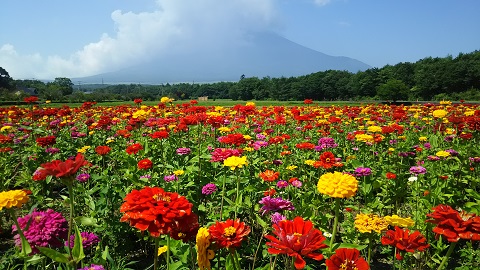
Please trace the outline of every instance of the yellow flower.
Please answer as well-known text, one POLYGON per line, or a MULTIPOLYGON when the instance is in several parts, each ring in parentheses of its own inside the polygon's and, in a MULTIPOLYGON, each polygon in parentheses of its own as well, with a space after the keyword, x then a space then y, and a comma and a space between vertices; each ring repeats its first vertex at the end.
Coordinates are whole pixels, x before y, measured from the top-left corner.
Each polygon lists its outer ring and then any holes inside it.
POLYGON ((253 102, 247 102, 245 106, 255 106, 255 103, 253 102))
POLYGON ((247 152, 253 152, 254 150, 254 148, 252 147, 244 147, 243 150, 247 152))
POLYGON ((52 102, 50 100, 46 100, 45 103, 48 104, 52 102))
POLYGON ((76 151, 79 153, 84 153, 91 147, 89 146, 84 146, 76 151))
POLYGON ((288 165, 286 169, 292 171, 294 171, 297 167, 298 169, 298 166, 292 165, 289 166, 288 165))
POLYGON ((0 211, 4 208, 9 209, 13 207, 20 207, 29 200, 29 198, 25 191, 21 190, 8 190, 10 191, 6 191, 0 192, 0 211))
POLYGON ((252 139, 253 138, 249 135, 243 135, 244 139, 247 140, 247 141, 252 139))
POLYGON ((182 170, 177 170, 172 173, 175 174, 177 176, 183 175, 184 173, 184 171, 182 170))
POLYGON ((451 101, 447 101, 443 100, 439 102, 441 103, 439 104, 444 105, 449 105, 453 103, 451 101))
POLYGON ((346 158, 347 163, 348 161, 357 159, 356 155, 350 155, 346 157, 346 158))
POLYGON ((110 139, 106 141, 106 145, 107 144, 114 142, 114 140, 112 139, 110 139))
POLYGON ((160 101, 162 103, 169 103, 173 102, 174 99, 173 99, 166 97, 162 97, 160 101))
POLYGON ((391 152, 395 151, 395 148, 390 147, 389 149, 388 147, 388 151, 391 152))
POLYGON ((208 249, 211 243, 210 241, 211 237, 209 232, 207 228, 201 227, 203 228, 199 228, 196 238, 197 258, 198 265, 200 270, 204 270, 206 269, 210 270, 211 268, 210 260, 214 258, 214 253, 212 250, 208 249))
POLYGON ((436 110, 432 112, 432 115, 436 118, 441 118, 445 117, 448 113, 447 111, 440 109, 438 110, 436 110))
POLYGON ((240 157, 235 156, 231 156, 224 160, 223 165, 227 167, 230 167, 231 170, 235 170, 237 168, 242 168, 243 166, 248 164, 246 160, 246 156, 240 157))
POLYGON ((368 142, 373 143, 374 141, 374 140, 373 136, 366 134, 358 134, 356 135, 355 136, 356 140, 359 141, 364 142, 368 142))
POLYGON ((382 132, 382 128, 378 126, 369 126, 367 130, 370 132, 375 133, 380 133, 382 132))
POLYGON ((424 136, 420 136, 422 137, 419 137, 419 141, 421 142, 425 142, 429 139, 428 138, 424 136))
POLYGON ((4 126, 0 128, 0 132, 8 131, 8 130, 12 129, 12 126, 7 125, 5 126, 4 126))
POLYGON ((316 162, 313 160, 306 160, 305 159, 304 164, 311 166, 316 162))
POLYGON ((222 133, 226 133, 231 131, 231 128, 227 127, 221 127, 217 129, 222 133))
POLYGON ((340 172, 336 172, 332 173, 327 173, 322 175, 319 180, 317 184, 317 188, 320 193, 325 194, 331 197, 338 198, 349 198, 355 195, 358 187, 358 182, 354 176, 340 172))
POLYGON ((373 214, 358 214, 355 218, 354 225, 355 223, 355 227, 359 232, 364 233, 370 233, 373 231, 380 233, 387 230, 389 224, 383 219, 377 215, 373 214))
POLYGON ((168 250, 168 247, 166 246, 161 246, 163 247, 159 247, 158 250, 158 255, 156 256, 159 256, 168 250))
POLYGON ((436 156, 445 158, 451 155, 450 154, 450 153, 446 151, 445 151, 441 150, 443 151, 438 151, 436 154, 436 156))
POLYGON ((385 216, 384 219, 388 224, 392 226, 405 227, 411 227, 416 223, 410 217, 406 218, 402 218, 397 215, 394 215, 390 216, 385 216))

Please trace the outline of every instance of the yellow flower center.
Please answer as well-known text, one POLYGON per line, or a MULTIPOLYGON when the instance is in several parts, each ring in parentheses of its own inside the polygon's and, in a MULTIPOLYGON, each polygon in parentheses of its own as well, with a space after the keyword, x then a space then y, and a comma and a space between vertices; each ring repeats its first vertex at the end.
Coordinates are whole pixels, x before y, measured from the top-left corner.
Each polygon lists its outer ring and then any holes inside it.
POLYGON ((225 228, 224 231, 224 235, 228 237, 232 236, 236 231, 236 229, 232 226, 225 228))
POLYGON ((171 202, 171 198, 166 196, 164 196, 160 194, 155 194, 154 196, 153 194, 153 199, 157 201, 170 202, 171 202))

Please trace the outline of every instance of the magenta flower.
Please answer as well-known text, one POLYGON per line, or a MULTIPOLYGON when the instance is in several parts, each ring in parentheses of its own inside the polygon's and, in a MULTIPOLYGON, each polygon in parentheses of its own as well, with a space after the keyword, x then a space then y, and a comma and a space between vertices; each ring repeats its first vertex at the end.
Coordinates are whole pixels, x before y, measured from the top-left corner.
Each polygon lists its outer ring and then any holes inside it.
POLYGON ((325 137, 323 137, 319 139, 318 144, 314 149, 316 151, 320 151, 329 148, 335 148, 339 145, 337 144, 336 144, 333 138, 325 137))
POLYGON ((283 220, 286 220, 286 217, 282 215, 278 212, 276 212, 271 215, 271 220, 273 224, 279 224, 277 223, 283 220))
POLYGON ((372 175, 370 174, 372 173, 370 168, 363 167, 359 167, 357 168, 356 168, 354 172, 354 176, 359 177, 372 175))
POLYGON ((414 166, 410 168, 410 173, 415 175, 416 176, 420 174, 425 174, 427 172, 426 168, 425 168, 421 166, 414 166))
POLYGON ((189 148, 178 148, 176 151, 177 154, 180 155, 187 155, 191 153, 191 149, 189 148))
POLYGON ((261 212, 262 210, 262 215, 269 212, 276 212, 284 210, 293 210, 295 209, 293 205, 290 201, 283 199, 279 197, 275 198, 269 197, 271 196, 266 196, 259 201, 259 203, 263 205, 260 210, 261 212))
POLYGON ((83 268, 77 269, 80 270, 105 270, 105 269, 102 265, 98 265, 92 264, 89 266, 87 266, 83 268))
MULTIPOLYGON (((32 213, 17 219, 20 226, 26 238, 32 249, 33 254, 39 253, 38 247, 50 247, 55 248, 64 246, 65 238, 67 238, 68 224, 65 218, 59 213, 49 208, 47 211, 40 211, 34 210, 32 213), (24 229, 28 226, 28 229, 24 229)), ((21 247, 21 240, 19 235, 15 234, 14 239, 17 247, 21 247)), ((12 229, 13 233, 17 232, 17 227, 13 224, 12 229)))
MULTIPOLYGON (((93 233, 87 232, 81 232, 82 244, 84 249, 88 249, 97 244, 100 240, 98 236, 93 233)), ((71 235, 70 242, 69 244, 70 248, 73 248, 74 246, 75 235, 71 235)), ((65 245, 68 245, 67 241, 65 241, 65 245)))
POLYGON ((164 181, 167 182, 177 181, 178 179, 176 175, 174 174, 170 175, 168 175, 164 176, 164 181))
POLYGON ((288 187, 289 183, 288 182, 284 180, 281 180, 277 182, 277 187, 280 188, 284 188, 288 187))
POLYGON ((213 183, 210 183, 206 184, 206 185, 202 187, 202 194, 206 195, 210 195, 217 191, 217 186, 213 183))
POLYGON ((87 173, 81 173, 83 174, 79 174, 76 178, 76 180, 82 183, 83 183, 87 182, 90 177, 91 176, 87 173))

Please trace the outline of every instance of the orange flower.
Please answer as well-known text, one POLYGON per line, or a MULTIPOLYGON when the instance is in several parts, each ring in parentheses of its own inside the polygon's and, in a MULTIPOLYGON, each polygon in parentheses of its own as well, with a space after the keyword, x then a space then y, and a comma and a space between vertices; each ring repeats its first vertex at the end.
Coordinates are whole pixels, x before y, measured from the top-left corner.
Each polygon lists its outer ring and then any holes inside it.
POLYGON ((150 159, 146 158, 148 159, 143 159, 139 161, 137 165, 138 167, 138 169, 143 170, 149 169, 153 166, 153 162, 150 159))
POLYGON ((99 155, 104 156, 102 155, 107 155, 111 150, 112 149, 108 146, 98 146, 95 148, 95 152, 99 155))
POLYGON ((332 152, 328 151, 323 153, 322 153, 320 157, 320 163, 319 165, 325 169, 327 169, 332 168, 335 164, 336 163, 334 154, 332 152))
POLYGON ((277 180, 279 177, 279 172, 275 172, 271 170, 266 170, 266 171, 259 173, 259 175, 264 181, 271 182, 277 180))
POLYGON ((251 231, 250 227, 246 225, 238 219, 234 220, 229 219, 224 222, 217 222, 209 228, 209 232, 211 235, 211 239, 221 248, 234 248, 239 247, 244 239, 251 231))
POLYGON ((134 227, 142 231, 146 230, 154 237, 159 237, 160 235, 170 233, 175 230, 178 230, 177 226, 186 220, 188 216, 192 214, 191 210, 192 204, 184 197, 179 195, 178 193, 166 192, 162 188, 156 187, 146 187, 140 190, 133 190, 124 198, 124 202, 120 208, 120 212, 125 214, 120 218, 120 222, 129 222, 130 226, 134 227))
POLYGON ((127 147, 126 151, 129 155, 133 154, 137 154, 139 151, 143 149, 143 146, 140 144, 136 143, 134 144, 133 144, 127 147))

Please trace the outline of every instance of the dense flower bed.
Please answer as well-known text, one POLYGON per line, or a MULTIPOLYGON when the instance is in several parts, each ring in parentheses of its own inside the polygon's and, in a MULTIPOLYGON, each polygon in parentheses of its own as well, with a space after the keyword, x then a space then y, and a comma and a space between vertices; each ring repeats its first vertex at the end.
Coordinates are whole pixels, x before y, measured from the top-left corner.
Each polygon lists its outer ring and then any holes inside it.
POLYGON ((300 107, 258 107, 253 103, 231 107, 199 107, 195 101, 176 105, 165 96, 157 106, 143 106, 140 99, 131 105, 104 107, 88 102, 77 108, 38 106, 0 108, 0 161, 4 169, 0 171, 0 241, 8 243, 0 246, 0 268, 54 269, 59 265, 73 269, 144 269, 151 266, 155 269, 375 269, 382 267, 412 269, 478 269, 480 230, 480 149, 480 109, 478 105, 442 103, 408 106, 380 105, 320 107, 310 100, 300 107))

